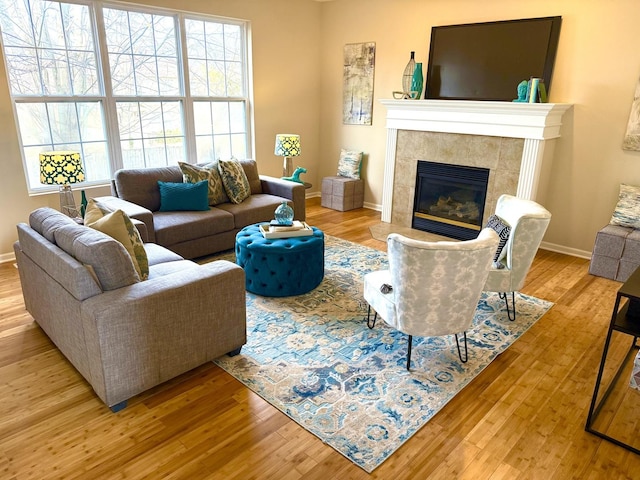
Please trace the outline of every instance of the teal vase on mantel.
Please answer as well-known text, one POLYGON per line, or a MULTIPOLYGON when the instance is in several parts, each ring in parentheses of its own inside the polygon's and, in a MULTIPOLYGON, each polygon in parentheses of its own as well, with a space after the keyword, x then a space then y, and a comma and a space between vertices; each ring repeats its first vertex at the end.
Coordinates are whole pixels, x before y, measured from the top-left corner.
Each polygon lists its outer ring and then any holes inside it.
POLYGON ((411 85, 411 97, 414 99, 420 99, 422 94, 423 82, 422 63, 416 63, 411 85))

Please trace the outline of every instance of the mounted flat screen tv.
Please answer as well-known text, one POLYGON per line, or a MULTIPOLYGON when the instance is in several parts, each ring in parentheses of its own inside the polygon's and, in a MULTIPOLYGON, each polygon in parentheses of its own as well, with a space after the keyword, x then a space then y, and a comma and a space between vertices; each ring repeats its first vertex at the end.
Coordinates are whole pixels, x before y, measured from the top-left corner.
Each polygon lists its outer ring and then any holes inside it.
POLYGON ((519 83, 532 77, 543 78, 548 94, 551 84, 551 80, 561 26, 561 16, 432 27, 429 59, 426 75, 425 99, 511 101, 517 97, 517 87, 519 83))

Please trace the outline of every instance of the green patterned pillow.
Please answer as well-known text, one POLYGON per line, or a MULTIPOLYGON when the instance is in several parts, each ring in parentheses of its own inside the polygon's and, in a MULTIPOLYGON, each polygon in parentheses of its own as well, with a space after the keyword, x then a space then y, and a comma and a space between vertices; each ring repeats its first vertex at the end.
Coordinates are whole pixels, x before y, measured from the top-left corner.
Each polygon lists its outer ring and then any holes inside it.
POLYGON ((208 197, 209 205, 213 206, 222 203, 227 203, 229 200, 222 182, 218 168, 217 161, 203 166, 194 165, 183 162, 178 162, 183 175, 184 182, 193 183, 197 183, 204 180, 208 180, 208 197))
POLYGON ((131 221, 127 214, 121 210, 117 210, 113 212, 100 215, 104 211, 100 208, 99 204, 91 199, 88 203, 86 216, 93 221, 84 224, 107 235, 108 235, 123 245, 131 257, 134 266, 141 280, 146 280, 149 275, 149 267, 147 255, 142 240, 138 231, 131 221))
POLYGON ((344 149, 341 149, 337 175, 339 176, 352 178, 356 179, 360 179, 360 172, 362 160, 362 152, 349 151, 344 149))
POLYGON ((231 202, 237 204, 241 203, 251 195, 251 191, 249 182, 242 166, 237 160, 218 160, 218 169, 226 192, 231 202))
POLYGON ((609 224, 635 228, 640 228, 640 187, 623 184, 621 184, 620 187, 619 199, 609 224))

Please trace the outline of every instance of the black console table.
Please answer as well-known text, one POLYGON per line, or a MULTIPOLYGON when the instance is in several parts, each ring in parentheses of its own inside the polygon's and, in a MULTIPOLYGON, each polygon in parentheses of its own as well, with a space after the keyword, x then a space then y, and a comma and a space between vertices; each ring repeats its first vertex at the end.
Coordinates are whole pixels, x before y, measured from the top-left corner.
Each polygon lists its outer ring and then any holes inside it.
POLYGON ((624 368, 634 356, 639 346, 637 341, 640 336, 640 268, 638 268, 621 287, 618 291, 604 346, 602 357, 589 411, 585 430, 600 437, 635 453, 640 455, 640 450, 618 439, 612 437, 594 428, 594 424, 601 409, 618 380, 624 368), (598 394, 601 388, 605 388, 601 384, 611 340, 614 330, 632 336, 633 340, 626 355, 618 367, 611 381, 602 395, 601 402, 597 402, 598 394), (625 302, 621 308, 621 302, 625 302))

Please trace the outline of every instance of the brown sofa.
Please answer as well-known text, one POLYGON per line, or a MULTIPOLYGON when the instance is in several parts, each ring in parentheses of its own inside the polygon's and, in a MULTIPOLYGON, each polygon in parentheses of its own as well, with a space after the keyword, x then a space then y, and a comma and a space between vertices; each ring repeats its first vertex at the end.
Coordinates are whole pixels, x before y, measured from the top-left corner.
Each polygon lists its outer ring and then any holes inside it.
POLYGON ((253 160, 242 160, 241 163, 251 187, 251 196, 240 204, 224 203, 210 207, 208 211, 186 211, 160 212, 160 192, 157 182, 183 182, 183 177, 180 168, 176 166, 142 169, 127 169, 117 171, 112 185, 113 196, 97 198, 101 203, 106 204, 111 210, 122 209, 129 217, 143 222, 145 226, 137 225, 144 240, 162 245, 184 257, 191 259, 234 248, 236 234, 247 225, 271 220, 278 205, 286 201, 294 208, 294 219, 305 220, 305 190, 303 184, 258 174, 257 163, 253 160))
POLYGON ((39 208, 30 215, 29 224, 18 224, 18 240, 14 246, 26 309, 64 355, 90 384, 100 399, 115 412, 126 405, 127 399, 174 377, 225 354, 237 354, 246 342, 246 307, 244 270, 233 263, 221 260, 199 265, 155 244, 144 244, 149 264, 149 279, 141 281, 124 246, 104 233, 76 223, 70 218, 51 208, 39 208))

